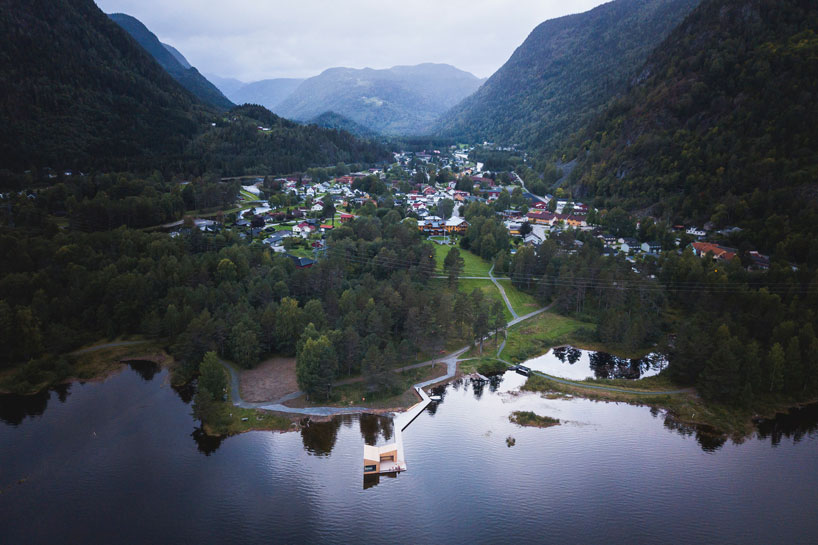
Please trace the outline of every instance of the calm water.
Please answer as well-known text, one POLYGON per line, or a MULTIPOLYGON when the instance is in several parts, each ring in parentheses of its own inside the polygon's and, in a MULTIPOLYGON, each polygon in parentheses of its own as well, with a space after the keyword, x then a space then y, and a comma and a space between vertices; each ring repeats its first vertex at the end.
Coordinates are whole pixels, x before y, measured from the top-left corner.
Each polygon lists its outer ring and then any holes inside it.
POLYGON ((577 399, 547 400, 536 395, 514 393, 525 378, 509 372, 480 388, 464 381, 443 389, 443 402, 419 416, 404 434, 409 471, 398 476, 365 483, 362 478, 362 442, 384 442, 393 434, 387 418, 347 417, 286 434, 255 432, 222 440, 203 440, 190 414, 189 392, 175 392, 167 383, 166 373, 139 368, 126 370, 103 383, 78 384, 34 398, 0 397, 0 543, 165 543, 226 542, 257 543, 304 542, 337 543, 366 542, 438 543, 442 542, 665 543, 815 543, 818 538, 818 432, 816 407, 762 424, 757 435, 739 445, 667 423, 662 413, 647 408, 577 399), (545 429, 521 428, 507 422, 513 410, 531 410, 563 420, 562 426, 545 429), (516 446, 506 447, 507 436, 516 438, 516 446))
POLYGON ((662 354, 652 353, 638 359, 623 358, 602 352, 590 351, 567 346, 550 349, 546 354, 526 361, 524 365, 536 370, 558 377, 573 380, 583 380, 587 378, 616 379, 637 379, 655 375, 667 366, 667 360, 662 354))

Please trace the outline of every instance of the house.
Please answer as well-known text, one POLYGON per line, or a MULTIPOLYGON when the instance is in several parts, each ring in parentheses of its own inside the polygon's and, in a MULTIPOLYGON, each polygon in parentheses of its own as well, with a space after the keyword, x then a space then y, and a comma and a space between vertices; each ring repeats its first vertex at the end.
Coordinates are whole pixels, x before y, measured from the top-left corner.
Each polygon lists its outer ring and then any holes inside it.
POLYGON ((539 211, 529 211, 526 215, 530 222, 536 224, 552 225, 555 221, 556 217, 552 212, 545 210, 546 211, 541 210, 539 211))
POLYGON ((737 257, 738 250, 712 243, 704 242, 696 242, 691 244, 694 254, 699 257, 705 257, 708 253, 712 254, 714 258, 723 261, 729 261, 737 257))
POLYGON ((642 251, 647 253, 656 255, 660 254, 662 250, 662 244, 656 241, 646 242, 642 243, 641 247, 642 251))
POLYGON ((292 231, 286 230, 281 230, 273 233, 262 241, 265 244, 270 246, 277 252, 283 251, 283 242, 285 238, 293 237, 292 231))
POLYGON ((620 250, 624 253, 630 253, 641 249, 639 244, 637 240, 633 238, 628 237, 621 240, 620 246, 620 250))
POLYGON ((310 258, 296 256, 291 254, 284 254, 289 258, 295 263, 296 267, 301 269, 304 268, 309 268, 317 262, 310 258))
POLYGON ((311 233, 315 231, 315 227, 306 222, 302 222, 294 226, 292 231, 295 236, 299 236, 303 238, 307 238, 311 233))
POLYGON ((750 267, 762 270, 768 270, 770 266, 770 260, 769 256, 763 255, 756 251, 750 251, 748 254, 751 260, 751 264, 750 267))
POLYGON ((469 223, 465 219, 458 217, 452 217, 445 222, 444 227, 445 231, 450 234, 453 233, 460 234, 464 234, 469 227, 469 223))
POLYGON ((439 221, 420 220, 422 221, 418 221, 418 226, 419 230, 428 235, 433 236, 437 236, 445 234, 445 225, 439 221))
POLYGON ((616 243, 616 239, 617 240, 615 236, 610 234, 603 234, 598 236, 603 242, 604 245, 608 246, 612 246, 616 243))
POLYGON ((351 214, 347 214, 341 213, 340 218, 341 223, 346 223, 353 220, 355 216, 351 214))
POLYGON ((520 230, 522 225, 521 223, 513 222, 507 222, 506 225, 509 235, 515 236, 519 236, 521 234, 520 230))
POLYGON ((557 218, 563 221, 567 225, 573 227, 583 227, 587 226, 585 216, 557 214, 557 218))
POLYGON ((523 240, 525 245, 528 246, 538 247, 542 244, 543 240, 541 237, 534 233, 530 233, 525 236, 523 240))

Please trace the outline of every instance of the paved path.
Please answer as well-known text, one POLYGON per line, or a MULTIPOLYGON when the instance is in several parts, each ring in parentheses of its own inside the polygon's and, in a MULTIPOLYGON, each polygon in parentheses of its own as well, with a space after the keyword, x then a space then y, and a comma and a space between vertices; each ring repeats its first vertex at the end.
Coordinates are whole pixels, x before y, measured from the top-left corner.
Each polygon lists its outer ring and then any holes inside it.
POLYGON ((94 346, 78 350, 70 353, 76 355, 88 353, 108 348, 134 345, 143 344, 150 341, 144 340, 139 340, 137 341, 121 341, 108 343, 94 346))
POLYGON ((513 319, 515 319, 519 317, 515 310, 513 308, 509 300, 503 287, 502 286, 493 275, 493 271, 494 265, 492 265, 489 271, 489 275, 491 280, 500 292, 511 314, 513 319))

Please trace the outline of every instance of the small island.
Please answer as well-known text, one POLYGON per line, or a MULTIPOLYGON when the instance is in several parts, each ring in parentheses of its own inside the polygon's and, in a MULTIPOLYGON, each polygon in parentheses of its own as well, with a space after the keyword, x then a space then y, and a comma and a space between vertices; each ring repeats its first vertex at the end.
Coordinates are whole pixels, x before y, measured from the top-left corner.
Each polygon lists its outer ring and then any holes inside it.
POLYGON ((521 426, 530 427, 549 428, 547 427, 557 426, 561 424, 560 420, 551 417, 538 415, 531 411, 514 411, 509 417, 510 422, 514 423, 521 426))

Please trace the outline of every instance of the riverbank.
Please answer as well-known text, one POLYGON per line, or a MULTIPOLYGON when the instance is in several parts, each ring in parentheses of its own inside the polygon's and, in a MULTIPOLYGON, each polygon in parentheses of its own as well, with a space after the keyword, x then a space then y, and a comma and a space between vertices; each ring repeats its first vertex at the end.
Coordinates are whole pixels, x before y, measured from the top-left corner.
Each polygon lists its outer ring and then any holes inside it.
POLYGON ((112 374, 120 371, 128 361, 151 361, 164 368, 173 369, 175 361, 165 350, 163 343, 159 340, 136 337, 123 337, 112 340, 101 341, 64 355, 40 358, 17 367, 5 370, 0 375, 0 393, 24 395, 33 395, 60 384, 75 382, 102 381, 112 374))
POLYGON ((680 388, 666 377, 664 373, 636 381, 616 380, 605 380, 567 381, 536 372, 530 376, 521 390, 540 393, 546 396, 557 394, 568 395, 599 401, 610 401, 645 406, 665 411, 670 419, 678 424, 695 427, 700 431, 740 443, 756 431, 756 424, 760 421, 774 418, 778 414, 784 414, 793 408, 816 403, 818 399, 799 401, 782 397, 769 399, 757 404, 751 409, 747 409, 708 402, 699 397, 694 388, 680 388), (618 386, 605 386, 605 384, 615 384, 618 386), (678 390, 667 390, 674 387, 678 390))

